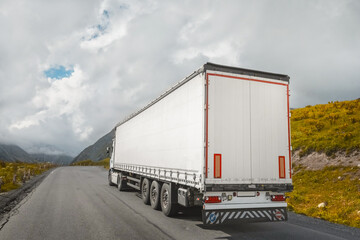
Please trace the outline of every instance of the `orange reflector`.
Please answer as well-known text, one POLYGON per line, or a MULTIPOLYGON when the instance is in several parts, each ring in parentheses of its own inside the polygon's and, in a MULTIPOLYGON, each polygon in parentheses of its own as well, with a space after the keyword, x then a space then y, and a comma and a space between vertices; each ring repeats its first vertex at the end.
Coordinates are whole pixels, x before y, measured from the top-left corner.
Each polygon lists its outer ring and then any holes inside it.
POLYGON ((286 177, 285 170, 285 156, 279 156, 279 178, 284 178, 286 177))
POLYGON ((206 196, 205 199, 205 203, 220 203, 221 201, 221 197, 219 196, 206 196))
POLYGON ((214 154, 214 178, 221 178, 221 154, 214 154))

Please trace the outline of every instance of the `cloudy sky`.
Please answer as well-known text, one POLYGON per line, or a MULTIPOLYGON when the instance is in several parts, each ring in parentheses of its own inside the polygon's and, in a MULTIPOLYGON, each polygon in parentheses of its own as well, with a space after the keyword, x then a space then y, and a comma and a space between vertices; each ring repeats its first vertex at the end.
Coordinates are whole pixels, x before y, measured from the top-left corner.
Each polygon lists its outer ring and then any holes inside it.
POLYGON ((287 74, 291 77, 291 107, 295 108, 338 100, 352 100, 360 97, 360 1, 314 1, 165 1, 76 0, 31 0, 0 0, 0 142, 17 144, 29 151, 43 151, 64 152, 74 156, 113 128, 115 124, 153 99, 208 61, 216 63, 287 74))

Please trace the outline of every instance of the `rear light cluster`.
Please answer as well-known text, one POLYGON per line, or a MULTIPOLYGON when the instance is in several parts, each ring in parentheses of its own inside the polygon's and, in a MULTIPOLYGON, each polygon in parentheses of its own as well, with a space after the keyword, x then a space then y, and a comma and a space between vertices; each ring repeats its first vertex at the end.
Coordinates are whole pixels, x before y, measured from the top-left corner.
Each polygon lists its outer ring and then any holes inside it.
POLYGON ((205 199, 205 203, 220 203, 221 201, 221 197, 219 196, 206 196, 205 199))
POLYGON ((285 195, 271 195, 271 201, 285 201, 286 197, 285 199, 285 195))

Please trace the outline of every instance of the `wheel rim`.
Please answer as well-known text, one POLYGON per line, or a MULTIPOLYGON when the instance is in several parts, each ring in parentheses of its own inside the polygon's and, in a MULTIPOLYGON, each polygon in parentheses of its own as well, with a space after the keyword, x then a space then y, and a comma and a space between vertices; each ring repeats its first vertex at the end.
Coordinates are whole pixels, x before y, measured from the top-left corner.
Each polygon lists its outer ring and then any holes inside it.
POLYGON ((144 182, 143 185, 142 189, 143 195, 144 196, 148 195, 147 194, 148 186, 147 187, 147 182, 144 182))
POLYGON ((151 199, 154 203, 156 201, 157 195, 157 191, 155 187, 152 187, 151 190, 151 199))
POLYGON ((166 188, 166 190, 164 190, 162 198, 162 203, 164 208, 167 208, 169 203, 169 192, 166 188))

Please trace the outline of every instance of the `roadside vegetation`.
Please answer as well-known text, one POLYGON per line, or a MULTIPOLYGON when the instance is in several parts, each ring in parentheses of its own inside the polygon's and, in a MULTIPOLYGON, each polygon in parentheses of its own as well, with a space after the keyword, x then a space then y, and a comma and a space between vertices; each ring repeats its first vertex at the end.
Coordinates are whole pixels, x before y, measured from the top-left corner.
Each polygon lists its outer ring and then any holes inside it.
POLYGON ((291 111, 291 136, 293 151, 300 150, 300 156, 304 156, 314 151, 319 152, 324 152, 327 156, 331 156, 338 152, 344 152, 348 154, 360 149, 360 99, 351 101, 335 102, 330 102, 327 104, 321 104, 313 106, 309 106, 299 109, 295 109, 291 111))
POLYGON ((324 169, 315 171, 305 170, 300 166, 294 169, 293 182, 294 188, 293 192, 286 194, 290 197, 287 200, 289 209, 297 213, 304 214, 308 216, 319 218, 333 222, 360 228, 360 167, 343 167, 339 166, 325 167, 324 169))
POLYGON ((43 173, 51 168, 55 167, 55 165, 50 163, 30 163, 14 162, 16 163, 9 162, 5 162, 0 160, 0 192, 5 192, 19 188, 23 184, 30 179, 35 176, 43 173))
MULTIPOLYGON (((355 164, 346 167, 342 166, 327 166, 322 169, 316 170, 311 170, 311 167, 294 162, 293 165, 293 179, 294 191, 288 194, 289 198, 287 199, 289 210, 312 217, 319 218, 333 222, 360 228, 360 166, 355 164)), ((298 151, 301 158, 307 157, 311 152, 325 153, 329 160, 334 159, 340 154, 348 157, 352 154, 360 159, 360 99, 351 101, 333 102, 297 109, 291 111, 291 136, 293 152, 298 151)))
POLYGON ((100 161, 96 162, 95 162, 91 160, 87 160, 76 162, 71 164, 71 166, 102 166, 107 169, 109 169, 109 164, 110 158, 106 158, 100 161))

